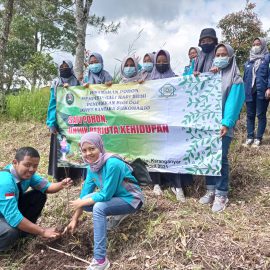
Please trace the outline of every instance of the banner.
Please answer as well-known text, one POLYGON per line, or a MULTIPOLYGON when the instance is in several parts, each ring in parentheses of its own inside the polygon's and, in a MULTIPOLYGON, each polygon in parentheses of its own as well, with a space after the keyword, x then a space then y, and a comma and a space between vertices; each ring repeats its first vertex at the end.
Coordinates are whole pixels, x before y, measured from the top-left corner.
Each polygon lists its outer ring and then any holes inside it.
POLYGON ((205 74, 199 77, 187 76, 149 81, 139 84, 132 83, 126 84, 113 84, 110 88, 103 85, 90 85, 88 89, 81 87, 57 88, 57 119, 60 130, 59 138, 59 152, 58 167, 84 167, 78 143, 82 134, 92 131, 102 134, 106 151, 119 154, 129 160, 139 157, 147 162, 149 171, 198 174, 203 175, 220 175, 222 150, 219 132, 221 127, 222 109, 221 76, 205 74))

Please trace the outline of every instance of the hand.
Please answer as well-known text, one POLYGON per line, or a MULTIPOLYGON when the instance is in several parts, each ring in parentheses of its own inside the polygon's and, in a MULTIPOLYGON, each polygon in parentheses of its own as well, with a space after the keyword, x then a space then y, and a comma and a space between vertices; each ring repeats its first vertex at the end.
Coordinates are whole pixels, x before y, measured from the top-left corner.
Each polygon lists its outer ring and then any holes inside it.
POLYGON ((105 85, 109 87, 112 85, 112 81, 107 81, 109 82, 105 82, 105 85))
POLYGON ((71 220, 71 221, 65 228, 62 234, 62 235, 68 233, 74 234, 72 233, 74 233, 77 226, 77 220, 71 220))
POLYGON ((57 134, 58 132, 57 133, 57 128, 53 126, 54 127, 49 127, 49 130, 51 134, 57 134))
POLYGON ((266 99, 270 99, 270 88, 268 88, 265 93, 265 97, 266 99))
POLYGON ((68 88, 69 86, 69 84, 68 83, 64 83, 63 86, 64 88, 68 88))
POLYGON ((61 234, 55 230, 57 229, 55 228, 45 228, 40 236, 44 238, 56 238, 60 237, 61 234))
POLYGON ((88 89, 89 85, 88 83, 84 83, 83 85, 86 89, 87 87, 88 89))
POLYGON ((228 127, 224 126, 222 126, 220 130, 220 137, 224 137, 227 133, 228 131, 228 127))
POLYGON ((74 200, 70 202, 70 207, 74 209, 72 210, 76 210, 83 207, 84 206, 88 205, 87 204, 85 200, 77 199, 78 200, 74 200))
POLYGON ((141 79, 137 82, 140 84, 144 83, 144 81, 145 80, 141 79))
POLYGON ((210 72, 217 73, 221 70, 219 68, 214 66, 214 68, 213 66, 210 70, 210 72))
POLYGON ((200 72, 198 71, 194 71, 193 74, 195 76, 199 76, 200 74, 200 72))
POLYGON ((71 178, 66 178, 61 181, 62 187, 63 188, 68 188, 72 186, 73 184, 73 182, 71 178))

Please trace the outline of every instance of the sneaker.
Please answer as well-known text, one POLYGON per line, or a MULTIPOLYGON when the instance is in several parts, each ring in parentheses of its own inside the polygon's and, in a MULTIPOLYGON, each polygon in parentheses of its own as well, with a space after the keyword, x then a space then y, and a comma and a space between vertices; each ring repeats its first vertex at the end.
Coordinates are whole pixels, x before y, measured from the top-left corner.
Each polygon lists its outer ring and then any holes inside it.
POLYGON ((216 195, 215 198, 212 208, 212 211, 215 212, 219 212, 223 211, 226 207, 227 204, 229 200, 228 200, 227 196, 216 195))
POLYGON ((247 147, 252 145, 254 141, 254 139, 247 139, 245 143, 244 142, 243 146, 247 147))
POLYGON ((252 143, 252 147, 259 147, 261 144, 261 140, 259 139, 255 139, 253 145, 252 143))
POLYGON ((109 216, 107 219, 107 230, 111 230, 119 226, 122 221, 129 216, 128 214, 126 215, 121 215, 109 216))
POLYGON ((87 270, 104 270, 109 269, 110 265, 110 263, 108 259, 106 258, 104 262, 105 263, 99 264, 93 257, 92 261, 88 267, 87 270))
POLYGON ((155 184, 153 189, 153 193, 157 196, 161 196, 163 193, 162 189, 161 189, 160 185, 156 184, 155 184))
POLYGON ((199 203, 202 204, 209 204, 213 202, 215 197, 215 193, 214 190, 207 190, 206 194, 202 197, 200 198, 199 203))
POLYGON ((177 188, 171 187, 172 192, 176 195, 176 199, 179 201, 184 203, 186 201, 184 193, 182 188, 177 188))

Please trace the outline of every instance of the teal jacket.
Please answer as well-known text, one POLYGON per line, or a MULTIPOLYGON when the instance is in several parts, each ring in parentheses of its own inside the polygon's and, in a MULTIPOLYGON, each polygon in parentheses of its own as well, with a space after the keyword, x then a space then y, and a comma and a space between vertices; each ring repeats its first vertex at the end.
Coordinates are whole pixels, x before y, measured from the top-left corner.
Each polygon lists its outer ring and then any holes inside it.
POLYGON ((106 162, 102 168, 99 172, 92 172, 89 165, 87 169, 87 175, 80 196, 81 199, 87 194, 94 193, 90 196, 95 202, 100 202, 109 201, 113 197, 119 197, 121 198, 133 207, 137 208, 140 203, 144 201, 144 197, 136 179, 132 174, 132 172, 128 166, 125 162, 115 157, 110 157, 106 162), (97 187, 99 191, 93 193, 97 187))
POLYGON ((9 225, 13 227, 17 227, 20 223, 24 217, 18 208, 19 190, 17 186, 17 182, 21 181, 22 189, 24 193, 30 186, 34 189, 39 190, 44 193, 51 184, 47 179, 42 177, 36 173, 29 179, 23 180, 19 179, 13 166, 10 164, 4 168, 9 170, 11 172, 1 171, 0 172, 0 217, 4 217, 6 221, 9 225))
POLYGON ((194 71, 195 61, 193 58, 190 64, 191 65, 185 66, 183 76, 188 75, 192 75, 194 71))
POLYGON ((240 113, 245 100, 245 94, 244 85, 245 84, 242 83, 238 84, 233 84, 230 91, 225 103, 225 105, 223 109, 223 114, 222 125, 228 127, 229 129, 227 136, 232 137, 233 135, 233 127, 235 126, 236 122, 239 118, 240 113))

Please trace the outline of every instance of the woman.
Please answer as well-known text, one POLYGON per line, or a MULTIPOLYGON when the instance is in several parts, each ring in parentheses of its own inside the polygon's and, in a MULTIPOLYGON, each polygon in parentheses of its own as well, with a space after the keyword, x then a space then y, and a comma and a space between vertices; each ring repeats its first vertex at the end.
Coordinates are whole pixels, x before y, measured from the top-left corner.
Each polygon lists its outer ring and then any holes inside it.
POLYGON ((139 67, 138 60, 133 56, 128 56, 124 58, 121 65, 121 79, 120 83, 136 82, 140 82, 142 77, 139 71, 139 67))
POLYGON ((198 201, 202 204, 209 204, 214 201, 212 208, 212 212, 219 212, 224 210, 228 201, 229 175, 229 168, 228 157, 227 157, 230 145, 233 135, 233 128, 238 118, 245 99, 244 86, 239 70, 237 66, 233 48, 229 45, 220 43, 215 50, 215 56, 213 66, 210 71, 214 73, 220 72, 222 80, 222 113, 223 117, 222 122, 222 126, 220 130, 220 135, 222 138, 222 161, 221 176, 206 176, 206 181, 207 193, 198 201))
POLYGON ((48 174, 52 176, 59 181, 67 177, 69 177, 74 180, 79 179, 84 177, 85 169, 75 168, 66 168, 57 166, 58 157, 58 153, 60 150, 60 145, 57 138, 57 135, 59 131, 57 121, 56 114, 56 110, 57 88, 60 87, 65 87, 81 85, 74 74, 72 62, 68 60, 64 60, 59 68, 59 76, 53 82, 50 91, 50 99, 48 108, 47 117, 46 123, 50 131, 51 135, 48 174))
POLYGON ((247 138, 245 146, 251 146, 257 147, 261 145, 262 139, 265 131, 267 120, 266 114, 269 103, 270 93, 270 58, 265 38, 256 38, 253 42, 253 46, 250 51, 250 55, 249 60, 245 63, 244 70, 244 78, 246 98, 247 118, 247 138), (256 136, 254 131, 255 127, 255 123, 256 113, 258 120, 258 126, 256 136))
POLYGON ((184 71, 183 76, 188 75, 192 75, 194 71, 195 64, 197 63, 199 55, 200 55, 200 49, 197 47, 191 47, 188 52, 188 57, 189 55, 190 62, 188 66, 185 66, 185 67, 184 71))
POLYGON ((92 53, 89 58, 89 62, 88 71, 85 78, 84 79, 84 86, 87 87, 88 87, 89 84, 106 84, 107 86, 111 86, 113 78, 112 77, 107 71, 103 69, 103 59, 101 55, 97 53, 92 53))
POLYGON ((141 75, 142 76, 141 81, 142 82, 149 80, 150 80, 152 69, 153 71, 154 63, 154 54, 152 53, 147 53, 144 55, 142 68, 141 75))
POLYGON ((107 216, 122 216, 127 214, 134 213, 141 208, 144 198, 141 190, 135 178, 132 174, 132 170, 130 166, 125 163, 119 156, 111 154, 105 152, 101 136, 98 133, 90 132, 83 135, 81 139, 80 144, 82 155, 85 162, 89 164, 87 171, 87 176, 80 195, 80 199, 71 202, 71 206, 76 210, 69 224, 64 231, 73 233, 77 226, 79 218, 84 210, 93 212, 94 242, 94 257, 88 269, 91 270, 97 270, 108 269, 110 264, 106 256, 107 224, 107 216), (94 191, 97 186, 100 191, 94 191))

